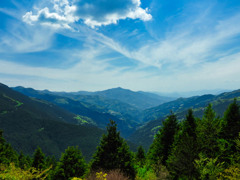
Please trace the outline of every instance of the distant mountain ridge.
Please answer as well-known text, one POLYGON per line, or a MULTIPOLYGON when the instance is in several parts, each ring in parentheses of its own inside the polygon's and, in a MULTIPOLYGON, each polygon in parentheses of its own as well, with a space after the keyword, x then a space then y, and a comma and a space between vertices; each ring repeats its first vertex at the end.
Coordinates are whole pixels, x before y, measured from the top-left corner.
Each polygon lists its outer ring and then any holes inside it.
POLYGON ((146 92, 142 91, 135 91, 137 92, 128 89, 120 88, 122 87, 118 87, 116 88, 108 89, 106 90, 93 92, 83 91, 73 92, 69 93, 63 92, 53 92, 55 93, 64 96, 75 95, 73 96, 82 95, 86 95, 97 96, 108 99, 117 100, 130 105, 140 110, 141 110, 150 108, 172 100, 176 98, 161 96, 155 93, 146 92))
POLYGON ((163 97, 159 96, 156 94, 144 92, 136 92, 126 89, 124 89, 120 87, 116 88, 106 90, 93 93, 100 96, 106 97, 110 99, 116 99, 123 102, 127 103, 141 110, 147 109, 153 107, 154 107, 168 101, 172 100, 171 98, 163 97))

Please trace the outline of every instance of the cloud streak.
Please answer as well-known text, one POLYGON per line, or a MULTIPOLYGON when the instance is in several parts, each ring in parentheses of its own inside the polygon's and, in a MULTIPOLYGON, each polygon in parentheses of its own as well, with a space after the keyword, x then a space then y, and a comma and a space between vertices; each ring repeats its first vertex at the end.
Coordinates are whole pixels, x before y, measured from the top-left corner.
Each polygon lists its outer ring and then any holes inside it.
MULTIPOLYGON (((26 80, 31 80, 34 87, 38 89, 47 88, 54 90, 76 91, 81 90, 100 90, 120 86, 136 90, 166 91, 170 92, 176 89, 180 91, 223 88, 236 88, 240 82, 233 77, 240 77, 240 73, 237 67, 240 67, 240 47, 239 43, 240 27, 239 23, 240 15, 239 10, 223 16, 215 13, 214 6, 186 6, 174 16, 161 18, 166 21, 171 22, 166 29, 156 28, 159 23, 157 15, 142 8, 140 0, 122 0, 110 1, 90 0, 51 0, 50 2, 42 1, 31 10, 25 10, 20 19, 26 23, 18 22, 19 18, 9 21, 7 32, 1 31, 0 52, 0 73, 4 75, 0 79, 3 82, 14 81, 15 85, 26 85, 31 83, 26 80), (23 63, 20 57, 30 57, 39 56, 39 58, 29 59, 23 63), (19 79, 20 84, 16 84, 17 77, 24 77, 19 79), (117 26, 107 26, 116 22, 117 26), (195 12, 194 8, 199 8, 195 12)), ((0 9, 4 13, 16 17, 18 13, 0 9)))

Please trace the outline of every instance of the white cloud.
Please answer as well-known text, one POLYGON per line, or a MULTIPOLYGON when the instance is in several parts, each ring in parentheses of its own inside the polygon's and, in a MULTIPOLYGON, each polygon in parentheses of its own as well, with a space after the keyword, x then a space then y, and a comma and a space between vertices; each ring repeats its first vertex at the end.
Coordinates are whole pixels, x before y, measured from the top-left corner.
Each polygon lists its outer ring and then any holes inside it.
POLYGON ((36 15, 34 15, 32 11, 28 12, 22 17, 24 22, 25 22, 32 25, 37 22, 44 25, 52 26, 56 28, 70 28, 69 24, 73 23, 79 19, 73 15, 76 10, 76 6, 70 5, 67 0, 53 0, 53 9, 51 9, 55 12, 50 12, 49 8, 48 7, 38 10, 36 15))
POLYGON ((45 25, 49 25, 58 28, 70 28, 70 24, 81 20, 87 25, 93 28, 97 26, 107 25, 112 24, 116 24, 119 20, 123 20, 128 18, 131 19, 140 19, 144 21, 149 21, 153 17, 148 13, 148 9, 143 9, 140 7, 141 3, 140 0, 114 0, 116 1, 109 0, 103 1, 99 0, 95 0, 90 2, 87 0, 76 0, 72 1, 64 0, 52 0, 52 8, 48 7, 44 7, 38 10, 34 13, 32 11, 28 12, 22 17, 25 22, 30 24, 39 23, 45 25))

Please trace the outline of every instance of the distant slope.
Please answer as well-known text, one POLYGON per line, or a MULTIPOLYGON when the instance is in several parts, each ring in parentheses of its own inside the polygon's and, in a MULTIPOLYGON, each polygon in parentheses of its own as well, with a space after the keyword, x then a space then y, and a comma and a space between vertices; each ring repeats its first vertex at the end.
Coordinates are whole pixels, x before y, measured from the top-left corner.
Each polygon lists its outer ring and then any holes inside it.
POLYGON ((170 113, 170 111, 173 111, 174 113, 178 113, 190 108, 195 108, 204 107, 209 103, 213 101, 215 97, 214 95, 205 95, 201 96, 196 96, 189 98, 180 98, 176 100, 162 104, 156 107, 145 110, 143 114, 144 114, 143 121, 145 122, 163 117, 164 117, 170 113))
MULTIPOLYGON (((80 116, 81 117, 82 116, 87 117, 99 127, 101 128, 105 128, 110 119, 115 120, 118 125, 118 127, 124 137, 125 137, 132 133, 135 129, 138 124, 134 118, 129 115, 122 115, 117 112, 111 111, 93 104, 89 104, 91 103, 91 99, 89 99, 91 97, 86 97, 71 95, 73 94, 67 95, 67 93, 55 93, 48 91, 38 91, 31 88, 17 87, 13 88, 13 89, 26 95, 32 97, 45 100, 53 103, 67 110, 80 116), (83 102, 82 102, 84 98, 88 99, 83 102), (69 97, 64 97, 64 96, 68 96, 69 97), (59 95, 62 94, 61 96, 59 95)), ((105 105, 107 103, 110 105, 114 105, 109 102, 105 101, 105 105)), ((120 106, 119 108, 129 106, 131 105, 120 106)), ((96 101, 96 97, 94 97, 94 101, 96 101)), ((134 111, 138 112, 137 110, 134 111)), ((117 105, 119 105, 118 102, 117 105)))
POLYGON ((90 108, 99 112, 109 113, 110 114, 116 116, 120 119, 125 119, 129 121, 134 121, 138 123, 139 123, 141 111, 137 108, 127 103, 125 103, 116 99, 110 99, 102 96, 90 94, 84 93, 85 95, 78 94, 80 93, 78 92, 74 93, 58 92, 52 92, 48 91, 48 94, 56 95, 73 99, 74 100, 79 101, 83 103, 90 108))
POLYGON ((116 88, 108 89, 107 90, 94 92, 83 91, 67 93, 65 92, 54 92, 54 94, 57 94, 61 96, 65 96, 70 97, 86 95, 94 97, 100 97, 105 99, 103 100, 117 100, 121 102, 132 106, 140 110, 146 109, 149 108, 154 107, 163 103, 171 101, 177 98, 174 98, 165 96, 161 96, 156 93, 153 93, 141 91, 137 91, 137 92, 126 89, 124 89, 120 87, 116 88))
POLYGON ((149 93, 139 92, 135 92, 130 90, 124 89, 119 87, 119 88, 108 89, 108 90, 96 92, 93 94, 97 95, 111 99, 116 99, 125 103, 127 103, 141 110, 153 107, 161 104, 170 100, 172 99, 164 98, 163 98, 155 94, 149 93))
POLYGON ((240 105, 240 89, 235 91, 229 92, 214 96, 215 95, 209 95, 197 96, 189 98, 180 98, 176 100, 171 102, 165 103, 157 107, 149 109, 145 111, 145 121, 149 121, 139 128, 130 136, 129 140, 133 142, 133 143, 137 143, 143 145, 147 150, 152 142, 155 134, 161 126, 163 121, 172 109, 177 116, 179 120, 184 119, 188 109, 193 108, 194 113, 195 117, 202 117, 204 112, 205 107, 210 103, 213 105, 213 108, 218 116, 222 117, 229 104, 232 103, 234 98, 236 98, 240 105))
POLYGON ((48 102, 38 100, 34 100, 24 95, 13 90, 2 84, 0 84, 0 129, 4 130, 4 135, 7 141, 12 144, 15 149, 19 151, 22 151, 27 154, 32 154, 39 145, 47 155, 56 155, 58 158, 64 150, 69 146, 74 145, 78 145, 82 151, 87 160, 89 160, 99 142, 99 140, 104 131, 94 126, 73 125, 65 122, 76 123, 75 114, 66 111, 48 102))

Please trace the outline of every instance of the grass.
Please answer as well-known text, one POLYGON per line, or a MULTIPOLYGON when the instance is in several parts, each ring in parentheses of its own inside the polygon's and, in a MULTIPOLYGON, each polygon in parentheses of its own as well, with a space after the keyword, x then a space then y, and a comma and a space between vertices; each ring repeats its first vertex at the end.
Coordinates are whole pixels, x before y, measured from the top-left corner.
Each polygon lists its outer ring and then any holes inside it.
POLYGON ((23 103, 19 101, 7 96, 4 94, 3 93, 3 97, 4 97, 16 103, 15 107, 21 107, 19 106, 23 105, 23 103))

